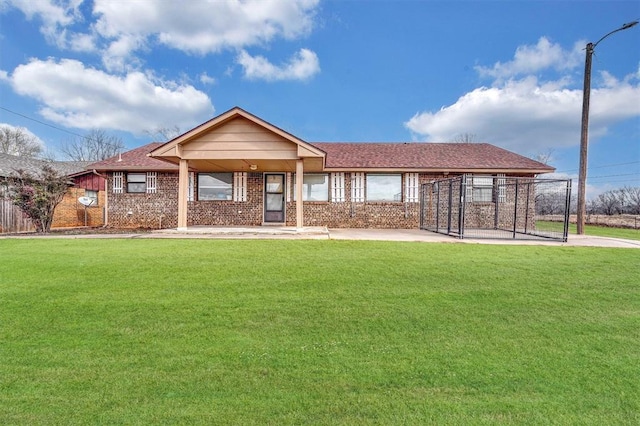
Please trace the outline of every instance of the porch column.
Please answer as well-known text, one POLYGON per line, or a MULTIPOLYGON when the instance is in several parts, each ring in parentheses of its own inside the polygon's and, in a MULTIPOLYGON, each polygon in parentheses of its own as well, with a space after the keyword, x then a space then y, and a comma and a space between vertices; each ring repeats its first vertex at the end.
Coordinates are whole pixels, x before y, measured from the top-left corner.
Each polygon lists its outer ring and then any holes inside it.
POLYGON ((189 175, 188 168, 188 160, 182 159, 181 158, 179 166, 178 205, 178 220, 177 229, 184 232, 187 228, 188 186, 189 175))
POLYGON ((304 174, 303 161, 304 160, 300 159, 296 161, 296 183, 295 187, 296 195, 296 226, 300 231, 303 227, 303 180, 304 174))

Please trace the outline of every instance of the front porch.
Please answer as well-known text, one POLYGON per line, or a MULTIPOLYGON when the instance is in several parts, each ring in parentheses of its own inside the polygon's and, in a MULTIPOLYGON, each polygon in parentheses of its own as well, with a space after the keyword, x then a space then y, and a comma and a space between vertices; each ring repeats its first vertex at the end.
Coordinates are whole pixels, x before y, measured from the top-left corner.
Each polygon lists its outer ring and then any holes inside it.
MULTIPOLYGON (((199 201, 198 194, 189 194, 194 185, 189 178, 195 174, 221 174, 234 175, 234 195, 223 200, 246 201, 241 188, 243 184, 246 194, 246 179, 249 174, 263 174, 262 203, 262 219, 259 223, 278 223, 287 224, 285 195, 289 188, 284 179, 294 173, 298 176, 303 176, 305 172, 322 171, 324 166, 325 153, 317 148, 239 108, 235 108, 188 132, 152 151, 148 156, 179 165, 178 185, 177 228, 182 231, 187 230, 191 221, 189 203, 194 200, 199 201), (244 180, 244 184, 235 182, 236 177, 240 181, 244 180)), ((294 187, 295 201, 295 228, 304 229, 302 185, 299 181, 294 187)), ((207 198, 211 200, 220 198, 207 198)))

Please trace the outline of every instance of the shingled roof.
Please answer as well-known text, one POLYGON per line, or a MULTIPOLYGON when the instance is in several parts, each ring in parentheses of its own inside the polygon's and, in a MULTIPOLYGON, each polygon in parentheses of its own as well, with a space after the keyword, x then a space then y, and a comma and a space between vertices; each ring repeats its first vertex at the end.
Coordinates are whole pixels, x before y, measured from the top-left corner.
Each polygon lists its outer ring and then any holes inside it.
POLYGON ((146 171, 150 170, 159 171, 178 171, 178 166, 164 161, 149 157, 148 155, 152 150, 164 144, 159 142, 153 142, 96 163, 91 164, 86 168, 98 171, 114 170, 139 171, 146 171))
POLYGON ((38 175, 42 170, 43 165, 48 164, 59 173, 65 175, 69 175, 76 174, 83 171, 90 162, 72 161, 51 161, 0 153, 0 177, 9 177, 19 170, 23 170, 35 175, 38 175))
POLYGON ((345 170, 362 169, 404 169, 444 171, 507 170, 521 170, 533 173, 545 173, 554 171, 555 169, 542 163, 487 143, 311 143, 315 146, 326 152, 325 168, 345 170))
MULTIPOLYGON (((393 171, 404 170, 445 172, 480 172, 484 171, 505 172, 548 173, 556 169, 542 163, 490 144, 482 143, 342 143, 325 142, 310 144, 326 152, 325 169, 329 171, 368 170, 386 170, 393 171)), ((163 143, 154 142, 99 162, 91 164, 86 169, 101 171, 111 170, 136 171, 178 171, 178 166, 146 155, 163 143)))

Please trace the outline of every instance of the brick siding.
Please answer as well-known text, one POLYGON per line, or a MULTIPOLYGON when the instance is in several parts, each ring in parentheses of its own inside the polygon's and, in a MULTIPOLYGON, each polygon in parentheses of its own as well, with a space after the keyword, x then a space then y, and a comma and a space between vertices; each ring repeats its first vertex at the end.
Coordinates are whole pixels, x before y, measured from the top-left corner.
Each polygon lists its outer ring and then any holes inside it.
POLYGON ((150 229, 173 228, 177 227, 178 193, 178 173, 162 173, 158 172, 157 177, 157 186, 156 193, 126 193, 126 182, 124 193, 113 193, 113 174, 109 172, 106 187, 108 193, 108 220, 108 226, 116 228, 146 228, 150 229))
MULTIPOLYGON (((85 226, 85 208, 78 200, 79 197, 85 196, 85 188, 71 187, 65 195, 61 203, 56 207, 52 224, 52 229, 59 228, 80 227, 85 226)), ((98 201, 97 205, 86 208, 86 226, 93 227, 103 226, 104 222, 104 203, 105 191, 98 191, 98 201)))
MULTIPOLYGON (((304 226, 325 226, 333 228, 381 228, 412 229, 420 227, 420 202, 351 202, 351 173, 345 173, 345 202, 304 202, 304 226)), ((130 194, 126 193, 117 194, 112 192, 113 176, 109 173, 107 184, 108 198, 108 225, 117 228, 177 228, 178 182, 178 173, 159 173, 157 177, 157 193, 130 194)), ((263 193, 264 185, 262 173, 247 173, 247 202, 238 202, 229 200, 203 201, 188 201, 187 226, 260 226, 263 222, 263 193)), ((291 201, 286 202, 285 222, 286 226, 296 226, 296 204, 293 200, 293 187, 288 188, 291 201)), ((419 173, 419 185, 437 179, 443 179, 443 175, 419 173)))

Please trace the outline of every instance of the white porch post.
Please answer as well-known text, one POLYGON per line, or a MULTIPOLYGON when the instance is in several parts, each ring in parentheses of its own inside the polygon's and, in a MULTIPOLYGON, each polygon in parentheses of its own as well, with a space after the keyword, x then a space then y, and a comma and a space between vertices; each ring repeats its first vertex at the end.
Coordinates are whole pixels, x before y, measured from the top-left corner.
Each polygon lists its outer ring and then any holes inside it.
POLYGON ((304 174, 303 161, 304 160, 300 159, 296 161, 296 183, 295 187, 296 195, 296 226, 300 231, 303 227, 303 180, 304 174))
POLYGON ((177 229, 184 232, 187 228, 188 186, 189 183, 188 160, 182 159, 181 158, 179 166, 178 206, 178 224, 177 229))

